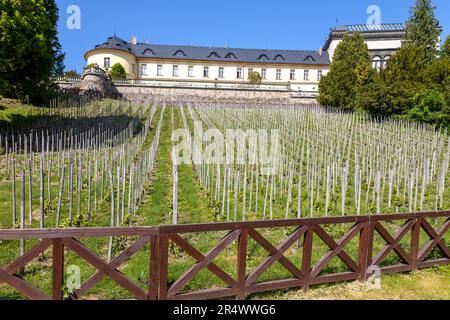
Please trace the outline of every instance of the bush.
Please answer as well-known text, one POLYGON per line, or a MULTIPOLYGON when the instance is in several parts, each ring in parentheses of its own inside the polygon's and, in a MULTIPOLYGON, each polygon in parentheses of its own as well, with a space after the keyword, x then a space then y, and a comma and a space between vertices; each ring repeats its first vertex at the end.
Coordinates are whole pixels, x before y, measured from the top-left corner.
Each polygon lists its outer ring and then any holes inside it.
POLYGON ((423 89, 417 93, 414 98, 414 107, 405 114, 404 118, 415 121, 418 121, 428 123, 434 123, 442 125, 447 125, 450 120, 450 111, 447 106, 445 98, 443 94, 438 91, 434 89, 423 89))
POLYGON ((248 80, 253 84, 260 84, 262 82, 262 78, 259 72, 255 71, 251 71, 250 73, 249 71, 248 80))
POLYGON ((117 63, 113 65, 109 74, 112 80, 113 79, 126 79, 127 75, 127 74, 124 68, 120 63, 117 63))

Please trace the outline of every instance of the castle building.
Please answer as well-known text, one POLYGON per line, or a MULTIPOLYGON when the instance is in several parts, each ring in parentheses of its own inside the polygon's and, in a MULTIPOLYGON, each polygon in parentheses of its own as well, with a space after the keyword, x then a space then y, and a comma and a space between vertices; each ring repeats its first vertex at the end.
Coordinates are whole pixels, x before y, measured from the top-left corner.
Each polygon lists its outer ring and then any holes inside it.
POLYGON ((400 48, 404 35, 404 24, 384 24, 382 25, 356 25, 338 26, 332 29, 324 46, 318 50, 278 50, 191 46, 150 44, 138 42, 135 36, 130 43, 115 36, 109 37, 105 42, 96 46, 85 54, 87 65, 96 64, 107 71, 115 64, 119 63, 125 68, 128 79, 142 84, 151 85, 155 83, 178 86, 208 87, 225 88, 241 87, 252 84, 250 75, 254 72, 258 72, 261 77, 261 82, 257 87, 274 88, 285 88, 290 91, 317 94, 319 82, 322 76, 327 74, 335 50, 345 33, 361 33, 368 46, 372 59, 373 67, 377 69, 382 68, 389 58, 400 48))

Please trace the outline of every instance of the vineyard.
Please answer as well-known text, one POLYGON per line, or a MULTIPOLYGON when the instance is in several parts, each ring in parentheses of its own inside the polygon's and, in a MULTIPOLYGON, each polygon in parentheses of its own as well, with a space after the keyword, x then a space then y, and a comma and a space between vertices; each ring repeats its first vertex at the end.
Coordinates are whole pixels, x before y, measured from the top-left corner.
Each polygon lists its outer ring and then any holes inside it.
MULTIPOLYGON (((58 102, 29 114, 29 121, 4 125, 0 129, 0 229, 59 228, 148 226, 306 218, 360 216, 446 210, 450 208, 449 168, 450 160, 450 138, 447 130, 425 125, 388 119, 374 119, 364 114, 331 111, 319 106, 268 106, 177 103, 165 103, 149 100, 140 104, 111 100, 96 100, 79 102, 58 102)), ((51 290, 49 265, 50 253, 44 253, 20 272, 21 276, 46 291, 51 290)), ((132 243, 125 236, 86 240, 84 244, 110 262, 132 243)), ((0 241, 0 265, 6 265, 36 244, 34 240, 0 241)), ((148 250, 140 250, 124 267, 130 277, 142 286, 148 284, 148 270, 142 267, 149 258, 148 250)), ((128 298, 128 293, 109 280, 102 280, 90 292, 89 298, 128 298)), ((180 276, 194 260, 173 245, 170 263, 173 280, 180 276)), ((188 240, 205 251, 225 235, 222 231, 212 234, 192 234, 188 240)), ((187 289, 215 287, 221 281, 201 272, 188 284, 187 289)), ((75 256, 67 255, 65 264, 78 267, 83 281, 92 276, 96 270, 75 256)), ((289 233, 289 229, 265 230, 264 236, 277 244, 289 233)), ((232 273, 233 257, 225 252, 216 258, 216 264, 232 273)), ((282 279, 287 271, 274 264, 264 275, 265 279, 282 279)), ((253 266, 265 258, 265 250, 251 244, 253 266)), ((21 294, 0 285, 0 297, 21 298, 21 294)), ((297 253, 302 248, 299 242, 286 255, 299 264, 297 253)), ((346 266, 339 259, 326 266, 332 270, 345 270, 346 266)), ((345 225, 337 225, 331 232, 337 239, 346 232, 345 225)), ((317 260, 328 250, 323 244, 312 257, 317 260)), ((401 227, 394 223, 385 227, 394 233, 401 227)), ((387 263, 399 258, 387 255, 387 263)), ((432 222, 439 226, 443 219, 436 219, 432 222)), ((439 256, 439 250, 434 250, 429 254, 439 256)), ((73 293, 68 287, 67 296, 73 293)))

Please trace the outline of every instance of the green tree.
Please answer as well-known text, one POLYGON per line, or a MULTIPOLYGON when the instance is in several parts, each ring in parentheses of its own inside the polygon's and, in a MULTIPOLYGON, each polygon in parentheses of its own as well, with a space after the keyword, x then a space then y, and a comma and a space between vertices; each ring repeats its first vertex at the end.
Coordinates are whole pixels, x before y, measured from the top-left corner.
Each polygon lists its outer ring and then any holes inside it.
POLYGON ((58 10, 55 0, 0 0, 0 94, 7 97, 16 98, 38 104, 43 103, 48 98, 49 90, 52 85, 50 78, 55 75, 62 75, 64 70, 63 61, 64 57, 62 53, 57 34, 58 10))
POLYGON ((365 86, 364 90, 361 90, 358 98, 358 102, 362 108, 373 114, 380 115, 399 115, 404 113, 413 108, 414 104, 413 99, 416 94, 423 86, 424 76, 427 66, 423 64, 424 56, 424 51, 411 44, 404 44, 394 56, 389 61, 386 68, 381 70, 373 79, 373 82, 365 86))
POLYGON ((416 0, 415 4, 410 11, 410 17, 406 24, 406 32, 405 39, 408 43, 413 44, 424 50, 426 62, 429 62, 436 58, 439 45, 439 38, 441 31, 441 27, 439 26, 439 22, 435 16, 435 7, 433 7, 430 0, 416 0))
POLYGON ((79 78, 80 76, 80 74, 75 70, 70 70, 66 72, 65 72, 64 76, 67 78, 79 78))
POLYGON ((120 63, 117 63, 112 66, 112 67, 109 74, 112 80, 113 79, 126 79, 127 75, 127 74, 124 68, 120 63))
POLYGON ((431 89, 422 89, 415 95, 414 100, 414 107, 405 114, 404 118, 412 120, 421 122, 438 124, 443 125, 450 123, 450 110, 447 105, 443 94, 437 90, 431 89))
POLYGON ((250 71, 248 75, 248 80, 253 84, 260 84, 262 82, 262 78, 259 72, 255 71, 250 71))
POLYGON ((441 57, 444 58, 450 58, 450 35, 448 35, 441 49, 441 57))
POLYGON ((358 33, 351 35, 345 34, 343 40, 336 48, 332 64, 330 66, 330 71, 321 80, 319 84, 319 93, 318 102, 323 105, 340 108, 349 109, 354 109, 358 106, 357 98, 363 89, 370 81, 373 75, 374 71, 372 70, 369 52, 362 36, 358 33))

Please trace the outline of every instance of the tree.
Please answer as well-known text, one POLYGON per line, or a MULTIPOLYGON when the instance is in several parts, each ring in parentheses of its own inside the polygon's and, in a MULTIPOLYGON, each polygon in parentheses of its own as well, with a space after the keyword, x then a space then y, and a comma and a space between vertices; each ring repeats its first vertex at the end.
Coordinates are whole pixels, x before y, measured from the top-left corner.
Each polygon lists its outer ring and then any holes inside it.
POLYGON ((332 64, 330 66, 330 71, 320 80, 319 87, 319 93, 318 102, 323 105, 340 108, 349 109, 354 109, 358 106, 357 99, 360 92, 373 76, 373 70, 371 66, 371 62, 368 48, 364 41, 363 37, 358 33, 351 35, 345 34, 343 40, 336 48, 332 64))
POLYGON ((414 107, 407 112, 404 118, 412 120, 417 121, 428 123, 433 123, 443 125, 450 123, 450 109, 447 105, 443 94, 436 90, 432 89, 424 89, 419 91, 414 98, 414 107))
POLYGON ((54 0, 0 0, 0 37, 1 41, 0 52, 0 94, 10 98, 18 98, 22 100, 28 100, 33 103, 38 104, 45 102, 52 84, 51 77, 57 75, 62 75, 64 70, 63 63, 64 56, 62 53, 57 34, 58 9, 54 0))
POLYGON ((127 74, 124 68, 120 63, 117 63, 113 65, 109 74, 112 80, 113 79, 126 79, 127 75, 127 74))
POLYGON ((441 49, 441 57, 444 58, 450 58, 450 35, 448 35, 441 49))
POLYGON ((75 70, 71 70, 67 71, 64 75, 64 77, 69 78, 79 78, 80 76, 80 74, 75 70))
POLYGON ((383 69, 373 78, 373 82, 368 84, 360 93, 358 97, 358 102, 362 108, 373 114, 386 116, 403 114, 413 107, 413 99, 417 92, 423 87, 424 75, 427 66, 423 64, 424 55, 424 51, 411 44, 404 44, 394 56, 389 61, 385 69, 383 69))
POLYGON ((259 72, 255 71, 250 71, 248 75, 248 80, 253 84, 260 84, 262 82, 262 78, 259 72))
POLYGON ((435 10, 436 8, 431 5, 431 0, 416 0, 415 4, 410 11, 410 17, 406 24, 406 32, 405 39, 408 43, 413 44, 425 51, 425 59, 428 63, 436 58, 439 45, 439 39, 441 31, 441 27, 439 26, 439 22, 435 16, 435 10))

